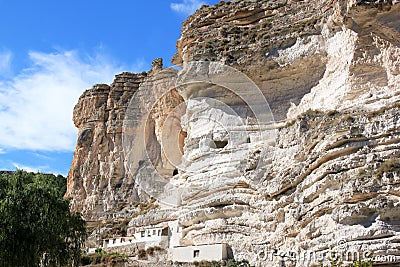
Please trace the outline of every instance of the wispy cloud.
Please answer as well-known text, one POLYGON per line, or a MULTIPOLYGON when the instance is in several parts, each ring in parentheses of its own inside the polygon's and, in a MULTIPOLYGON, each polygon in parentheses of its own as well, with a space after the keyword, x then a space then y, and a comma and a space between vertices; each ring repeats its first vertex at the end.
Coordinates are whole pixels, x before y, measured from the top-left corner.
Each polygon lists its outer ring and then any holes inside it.
POLYGON ((0 154, 5 154, 6 153, 4 149, 0 148, 0 154))
POLYGON ((11 75, 11 65, 12 57, 13 55, 11 51, 6 50, 4 51, 0 51, 0 76, 7 76, 11 75))
POLYGON ((83 56, 73 50, 47 54, 38 52, 29 52, 32 65, 21 73, 12 79, 0 81, 0 119, 2 126, 0 130, 0 147, 7 148, 58 151, 72 151, 75 145, 76 135, 76 130, 72 122, 72 114, 73 108, 84 89, 88 89, 95 83, 110 83, 114 75, 121 72, 123 68, 118 66, 108 58, 99 54, 92 56, 83 56))
POLYGON ((40 153, 34 152, 32 152, 32 155, 38 158, 45 160, 53 160, 55 159, 49 156, 44 155, 40 153))
POLYGON ((40 173, 47 173, 57 175, 62 175, 66 177, 67 175, 67 173, 54 169, 47 165, 33 166, 12 162, 11 164, 15 169, 22 170, 29 172, 40 173))
POLYGON ((170 8, 174 11, 185 15, 189 15, 193 13, 199 8, 203 5, 207 3, 206 2, 197 0, 183 0, 183 2, 181 3, 171 3, 170 8))
POLYGON ((12 164, 16 169, 20 170, 24 170, 28 172, 47 172, 45 171, 49 169, 49 166, 39 166, 35 167, 31 166, 26 166, 13 162, 12 164))

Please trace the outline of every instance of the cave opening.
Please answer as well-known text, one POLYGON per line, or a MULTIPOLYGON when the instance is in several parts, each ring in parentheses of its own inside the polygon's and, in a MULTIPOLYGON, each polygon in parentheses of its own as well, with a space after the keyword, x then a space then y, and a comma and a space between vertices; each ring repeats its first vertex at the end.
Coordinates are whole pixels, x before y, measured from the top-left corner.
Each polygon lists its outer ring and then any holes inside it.
POLYGON ((228 145, 228 141, 216 141, 214 140, 215 147, 218 149, 220 149, 226 147, 228 145))

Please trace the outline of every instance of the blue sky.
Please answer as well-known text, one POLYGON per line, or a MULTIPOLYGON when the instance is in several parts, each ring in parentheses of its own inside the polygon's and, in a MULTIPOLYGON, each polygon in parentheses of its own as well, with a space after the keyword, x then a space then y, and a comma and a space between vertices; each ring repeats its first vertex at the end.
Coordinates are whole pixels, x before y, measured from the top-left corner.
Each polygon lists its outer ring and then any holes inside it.
POLYGON ((152 60, 158 57, 164 57, 164 65, 171 66, 170 59, 176 52, 175 43, 179 37, 181 24, 188 15, 203 4, 215 4, 219 0, 167 0, 145 1, 121 0, 114 1, 98 0, 50 0, 0 0, 0 110, 0 170, 24 169, 30 171, 39 171, 66 175, 71 163, 77 135, 77 131, 72 122, 72 111, 81 93, 96 83, 111 83, 115 74, 125 71, 138 72, 150 69, 152 60))

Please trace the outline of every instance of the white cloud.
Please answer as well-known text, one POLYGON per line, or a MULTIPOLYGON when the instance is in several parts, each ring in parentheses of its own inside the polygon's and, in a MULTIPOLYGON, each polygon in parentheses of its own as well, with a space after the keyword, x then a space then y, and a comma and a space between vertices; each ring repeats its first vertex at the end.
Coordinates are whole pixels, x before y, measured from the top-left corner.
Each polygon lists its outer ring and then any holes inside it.
POLYGON ((38 158, 46 160, 53 160, 53 158, 49 156, 44 155, 40 153, 36 153, 34 152, 31 154, 38 158))
POLYGON ((0 148, 0 154, 5 154, 6 153, 4 149, 0 148))
POLYGON ((23 170, 29 172, 35 172, 33 173, 40 172, 45 172, 45 170, 49 169, 49 166, 40 166, 34 167, 21 165, 17 163, 13 162, 12 164, 15 168, 19 170, 23 170))
POLYGON ((11 62, 13 54, 9 51, 4 51, 0 52, 0 76, 7 76, 11 74, 11 62))
POLYGON ((122 72, 122 68, 117 66, 104 56, 84 57, 73 51, 67 51, 48 54, 36 52, 28 53, 32 63, 31 67, 26 69, 20 74, 8 81, 0 81, 0 147, 10 148, 56 151, 74 151, 77 130, 72 122, 72 116, 73 108, 82 92, 96 83, 110 83, 116 73, 122 72))
POLYGON ((53 169, 48 165, 32 166, 18 163, 14 162, 11 162, 11 165, 15 168, 9 170, 23 170, 27 172, 40 173, 52 174, 57 175, 61 175, 65 177, 69 174, 55 169, 53 169))
POLYGON ((12 165, 15 169, 22 170, 29 172, 38 173, 45 173, 50 174, 59 175, 59 174, 65 177, 67 176, 67 173, 65 173, 61 171, 53 169, 49 166, 48 165, 34 166, 30 166, 14 162, 11 162, 12 165))
POLYGON ((186 15, 188 15, 192 14, 199 8, 203 5, 206 4, 204 1, 194 0, 183 0, 183 2, 181 3, 171 3, 171 5, 170 6, 173 11, 186 15))

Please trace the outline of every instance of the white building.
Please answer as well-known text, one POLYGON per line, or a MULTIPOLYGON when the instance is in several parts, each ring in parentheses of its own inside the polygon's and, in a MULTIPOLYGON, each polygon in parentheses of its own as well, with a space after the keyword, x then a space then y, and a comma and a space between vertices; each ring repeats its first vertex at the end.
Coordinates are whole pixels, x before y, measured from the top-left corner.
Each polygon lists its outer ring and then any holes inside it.
POLYGON ((203 261, 220 261, 228 259, 227 250, 227 244, 222 244, 199 245, 188 246, 176 247, 172 248, 172 260, 178 262, 193 262, 198 261, 196 262, 203 261))
MULTIPOLYGON (((103 240, 101 248, 111 248, 115 247, 139 244, 140 243, 146 249, 150 247, 156 247, 169 248, 172 255, 172 260, 179 262, 212 261, 221 261, 228 258, 227 244, 222 243, 216 244, 203 245, 181 246, 180 242, 184 231, 182 227, 177 220, 175 221, 170 221, 167 223, 161 223, 156 225, 139 227, 133 229, 131 228, 128 233, 131 236, 125 237, 116 237, 105 239, 103 240)), ((88 253, 94 253, 96 248, 89 248, 88 253)))
POLYGON ((135 239, 135 237, 117 237, 113 238, 105 239, 103 241, 103 248, 108 248, 122 246, 129 245, 137 242, 135 239))
POLYGON ((169 229, 167 224, 163 224, 161 225, 136 228, 133 234, 135 238, 136 242, 141 242, 145 243, 145 248, 158 246, 162 247, 166 247, 168 246, 169 234, 169 229))
MULTIPOLYGON (((149 247, 157 247, 167 248, 169 244, 170 233, 169 229, 168 224, 164 223, 159 225, 142 227, 132 229, 129 234, 132 236, 120 237, 111 237, 103 240, 100 248, 110 248, 122 246, 132 245, 140 243, 142 246, 144 243, 144 248, 146 249, 149 247)), ((88 248, 88 253, 94 253, 96 249, 95 247, 88 248)))
POLYGON ((169 248, 177 247, 180 246, 180 241, 182 237, 182 233, 183 227, 179 225, 178 221, 177 220, 175 221, 171 221, 168 223, 169 233, 169 248))

